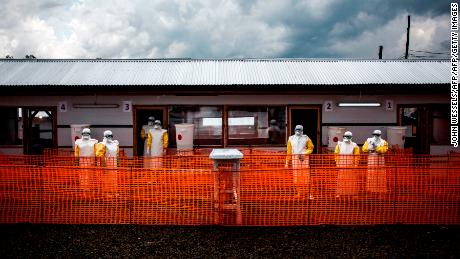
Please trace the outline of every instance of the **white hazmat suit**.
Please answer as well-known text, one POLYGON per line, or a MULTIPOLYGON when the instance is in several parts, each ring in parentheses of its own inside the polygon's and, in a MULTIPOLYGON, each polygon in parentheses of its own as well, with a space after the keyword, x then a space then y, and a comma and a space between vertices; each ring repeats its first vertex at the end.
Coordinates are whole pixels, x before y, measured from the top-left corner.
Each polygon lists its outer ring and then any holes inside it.
POLYGON ((161 122, 157 119, 154 124, 154 128, 149 130, 147 137, 147 148, 148 146, 147 154, 149 157, 150 168, 158 168, 163 167, 163 161, 162 157, 166 151, 169 142, 167 130, 161 128, 161 122))
POLYGON ((149 116, 147 125, 143 125, 141 131, 141 137, 144 141, 144 147, 143 154, 145 157, 148 153, 148 148, 147 139, 149 130, 154 128, 154 123, 155 119, 154 117, 150 117, 149 116))
MULTIPOLYGON (((302 196, 309 191, 305 190, 309 187, 310 182, 309 161, 309 155, 313 152, 314 146, 311 140, 307 135, 303 135, 303 126, 297 125, 295 128, 295 134, 289 137, 287 145, 287 150, 286 169, 289 165, 290 160, 292 164, 293 174, 293 182, 297 189, 297 195, 302 196)), ((308 198, 313 199, 313 197, 310 193, 308 198)))
POLYGON ((368 159, 368 169, 366 185, 366 190, 372 193, 377 193, 382 194, 387 192, 387 177, 386 175, 384 154, 388 151, 388 143, 380 137, 381 135, 381 131, 376 129, 373 133, 373 137, 367 139, 362 148, 362 152, 369 152, 368 159))
POLYGON ((339 141, 334 151, 336 164, 339 169, 338 173, 337 182, 336 197, 340 197, 342 195, 355 195, 359 193, 359 177, 358 173, 351 168, 357 167, 359 162, 359 155, 360 153, 358 145, 352 141, 352 133, 349 131, 345 132, 343 137, 343 141, 339 141))
POLYGON ((117 140, 113 140, 113 136, 112 131, 108 130, 104 132, 104 137, 103 141, 97 144, 96 153, 97 158, 100 160, 101 165, 106 167, 109 170, 104 170, 102 180, 103 178, 104 190, 111 195, 116 194, 117 192, 117 170, 115 169, 118 165, 119 147, 119 143, 117 140))
POLYGON ((77 159, 78 157, 78 162, 80 169, 79 179, 82 190, 86 192, 90 190, 90 179, 92 170, 84 167, 92 167, 96 165, 96 145, 99 141, 91 138, 91 132, 89 128, 84 128, 82 131, 82 138, 75 141, 74 154, 77 159))

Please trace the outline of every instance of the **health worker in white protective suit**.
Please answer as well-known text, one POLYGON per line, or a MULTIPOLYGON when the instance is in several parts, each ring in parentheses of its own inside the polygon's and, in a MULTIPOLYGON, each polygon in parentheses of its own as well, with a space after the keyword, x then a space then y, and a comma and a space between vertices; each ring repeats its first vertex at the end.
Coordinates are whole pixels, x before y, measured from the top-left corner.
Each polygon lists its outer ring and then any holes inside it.
POLYGON ((289 137, 287 145, 287 154, 285 167, 288 168, 289 166, 289 162, 291 162, 293 171, 293 181, 295 186, 297 190, 297 195, 295 196, 302 198, 308 193, 309 199, 313 199, 313 195, 309 191, 310 178, 309 161, 309 155, 313 152, 314 146, 311 140, 308 136, 303 134, 303 126, 298 124, 295 128, 295 134, 289 137))
POLYGON ((74 154, 80 168, 79 173, 80 171, 79 178, 81 187, 84 193, 90 191, 90 179, 92 170, 84 167, 94 167, 96 164, 96 145, 99 141, 91 138, 91 130, 88 128, 84 128, 81 134, 81 138, 75 141, 74 154))
POLYGON ((148 132, 152 129, 154 128, 154 124, 155 118, 152 116, 151 115, 148 119, 147 125, 143 125, 141 131, 140 135, 141 137, 144 141, 144 148, 143 155, 146 156, 148 151, 148 146, 147 142, 148 132))
POLYGON ((343 141, 338 141, 334 151, 336 164, 339 169, 338 174, 337 181, 336 198, 339 198, 343 196, 348 195, 353 196, 359 194, 359 174, 354 168, 358 166, 359 162, 360 149, 356 143, 352 141, 352 132, 346 131, 343 136, 343 141))
POLYGON ((154 128, 154 124, 155 118, 152 116, 151 115, 148 119, 148 121, 147 125, 143 125, 142 128, 140 135, 141 137, 144 141, 143 151, 144 161, 144 167, 147 168, 149 167, 148 151, 148 144, 147 139, 149 131, 154 128))
POLYGON ((147 137, 147 145, 148 149, 147 152, 147 156, 149 156, 149 160, 150 168, 159 168, 163 166, 163 161, 162 157, 166 152, 169 143, 168 134, 167 130, 161 128, 161 120, 155 120, 154 124, 154 128, 149 130, 147 137))
POLYGON ((373 137, 367 139, 362 148, 362 152, 368 152, 368 168, 366 184, 366 190, 372 194, 377 194, 382 195, 387 192, 387 177, 386 175, 384 154, 388 151, 388 142, 381 138, 381 130, 374 130, 372 134, 373 137))
POLYGON ((100 165, 106 167, 107 169, 103 171, 102 175, 104 190, 108 195, 108 197, 112 197, 117 195, 117 170, 115 169, 118 165, 119 147, 119 143, 117 140, 113 140, 113 134, 110 130, 106 130, 103 135, 104 135, 103 141, 97 144, 96 153, 97 158, 100 165))

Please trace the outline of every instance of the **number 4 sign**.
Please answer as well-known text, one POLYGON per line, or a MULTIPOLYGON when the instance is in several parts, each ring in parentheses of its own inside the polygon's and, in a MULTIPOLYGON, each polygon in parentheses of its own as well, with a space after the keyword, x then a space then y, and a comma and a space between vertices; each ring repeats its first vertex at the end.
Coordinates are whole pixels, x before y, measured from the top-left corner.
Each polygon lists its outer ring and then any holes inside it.
POLYGON ((67 102, 68 101, 62 101, 58 103, 58 108, 59 112, 67 112, 68 107, 67 102))
POLYGON ((122 105, 123 112, 131 112, 132 110, 132 102, 130 101, 124 101, 123 100, 122 105))
POLYGON ((385 100, 385 109, 388 111, 393 111, 394 104, 393 100, 385 100))
POLYGON ((333 102, 331 101, 325 101, 324 104, 324 108, 326 112, 330 112, 333 111, 333 102))

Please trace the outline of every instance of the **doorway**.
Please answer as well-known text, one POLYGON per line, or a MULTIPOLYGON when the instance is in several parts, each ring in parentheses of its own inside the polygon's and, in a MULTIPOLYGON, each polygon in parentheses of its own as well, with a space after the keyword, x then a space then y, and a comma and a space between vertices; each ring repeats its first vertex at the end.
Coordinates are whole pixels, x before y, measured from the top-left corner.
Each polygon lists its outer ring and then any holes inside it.
POLYGON ((404 148, 412 148, 415 154, 430 154, 430 142, 432 129, 431 116, 429 106, 423 105, 399 105, 398 108, 398 119, 399 125, 407 127, 404 148))
POLYGON ((289 136, 294 134, 294 130, 296 125, 302 125, 304 129, 304 133, 311 139, 314 145, 313 153, 318 153, 320 145, 320 114, 321 106, 292 106, 288 108, 289 112, 289 119, 288 130, 289 134, 286 134, 289 136))
POLYGON ((23 150, 24 154, 42 155, 45 148, 53 148, 57 146, 56 114, 57 110, 56 107, 27 107, 22 109, 23 123, 23 142, 24 140, 23 150))
POLYGON ((142 125, 148 125, 148 118, 152 116, 156 120, 160 120, 163 128, 167 128, 168 124, 166 113, 166 108, 162 106, 133 106, 134 111, 133 116, 133 150, 134 156, 142 156, 144 148, 144 140, 141 136, 142 125))

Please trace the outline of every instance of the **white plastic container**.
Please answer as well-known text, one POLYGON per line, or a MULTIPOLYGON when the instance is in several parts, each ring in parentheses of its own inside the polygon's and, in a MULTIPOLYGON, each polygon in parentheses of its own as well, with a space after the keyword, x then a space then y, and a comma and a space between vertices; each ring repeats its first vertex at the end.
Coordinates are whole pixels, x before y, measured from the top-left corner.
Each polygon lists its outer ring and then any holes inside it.
POLYGON ((71 140, 72 146, 74 149, 75 141, 80 138, 81 138, 81 133, 84 128, 89 128, 90 126, 90 124, 72 124, 70 125, 71 129, 71 140))
POLYGON ((193 150, 193 142, 194 128, 194 124, 187 123, 184 123, 180 124, 175 124, 176 130, 176 136, 177 150, 180 151, 186 151, 193 150))
POLYGON ((398 145, 399 148, 403 149, 404 147, 406 131, 407 127, 388 127, 387 130, 387 138, 390 147, 394 147, 392 146, 398 145))
POLYGON ((335 145, 336 147, 338 141, 342 139, 344 132, 345 134, 346 128, 340 127, 328 127, 328 148, 335 148, 335 145))

